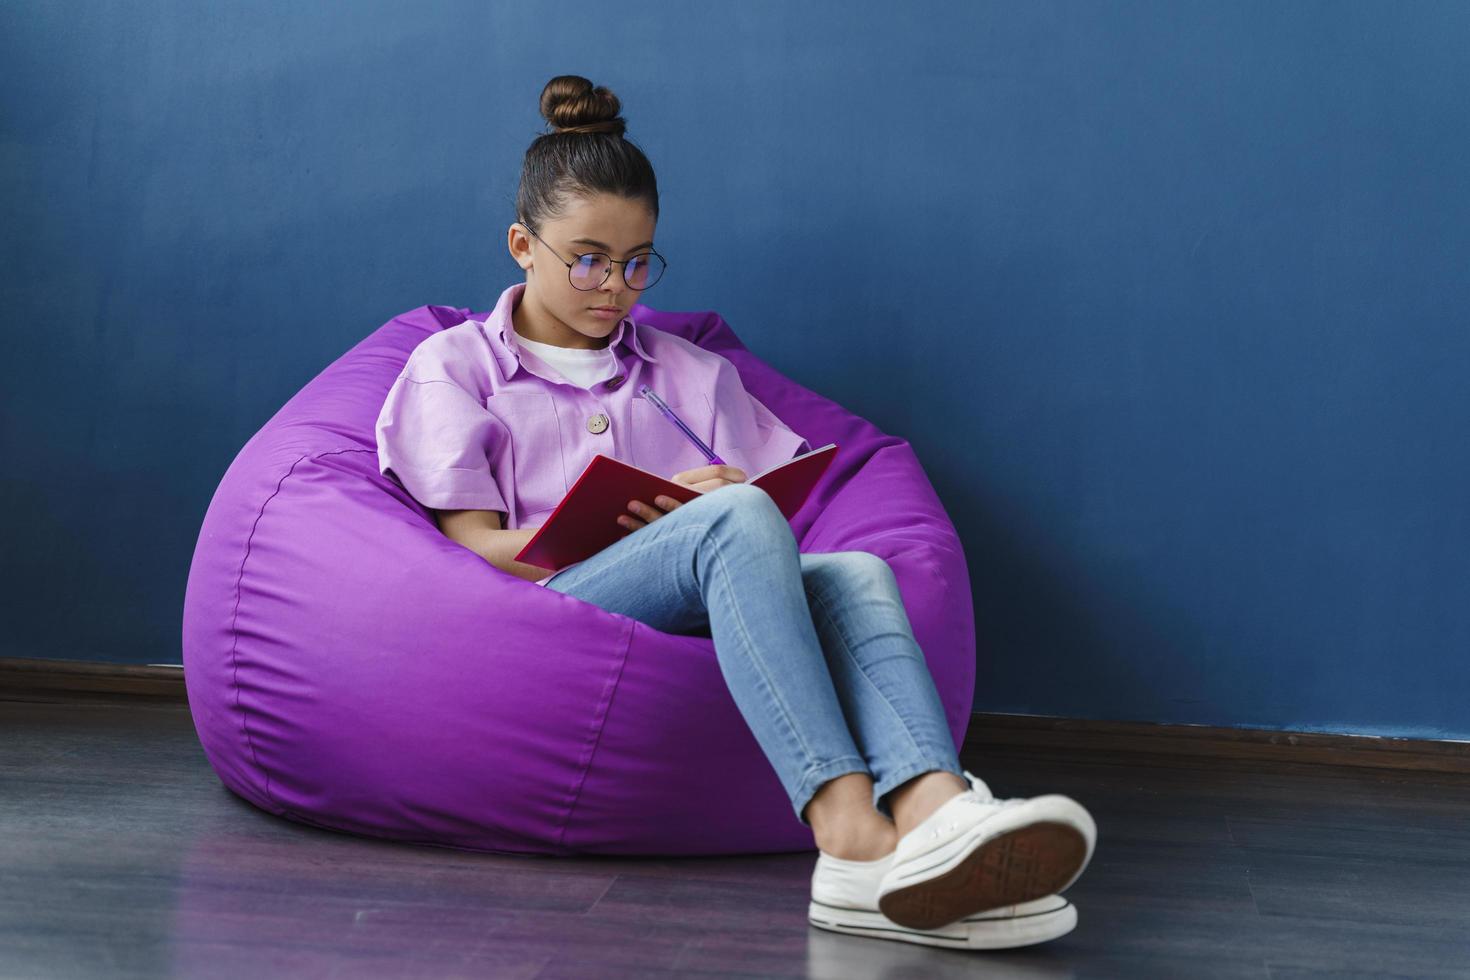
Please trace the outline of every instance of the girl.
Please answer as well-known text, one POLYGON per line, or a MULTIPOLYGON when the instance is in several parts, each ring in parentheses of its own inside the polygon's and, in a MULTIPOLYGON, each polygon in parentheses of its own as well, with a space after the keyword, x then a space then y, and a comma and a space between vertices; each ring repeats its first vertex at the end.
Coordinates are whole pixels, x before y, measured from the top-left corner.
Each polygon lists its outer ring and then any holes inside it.
POLYGON ((991 948, 1041 942, 1072 930, 1076 909, 1059 896, 1085 869, 1096 839, 1092 818, 1064 795, 1000 800, 960 765, 927 664, 913 637, 893 573, 882 558, 862 551, 801 554, 789 524, 770 498, 744 478, 810 447, 746 390, 727 358, 626 316, 631 307, 661 276, 666 264, 653 245, 659 200, 652 165, 624 133, 618 98, 578 75, 551 78, 541 95, 540 112, 555 129, 534 139, 525 158, 507 247, 526 279, 505 289, 491 316, 442 331, 418 345, 387 397, 377 427, 380 466, 434 513, 441 531, 506 571, 666 631, 711 636, 730 692, 818 846, 808 920, 821 928, 936 945, 991 948), (623 458, 704 492, 683 506, 667 498, 628 502, 624 538, 588 559, 551 573, 513 560, 596 451, 623 458), (709 432, 726 465, 694 465, 704 457, 636 391, 645 383, 697 431, 709 432))

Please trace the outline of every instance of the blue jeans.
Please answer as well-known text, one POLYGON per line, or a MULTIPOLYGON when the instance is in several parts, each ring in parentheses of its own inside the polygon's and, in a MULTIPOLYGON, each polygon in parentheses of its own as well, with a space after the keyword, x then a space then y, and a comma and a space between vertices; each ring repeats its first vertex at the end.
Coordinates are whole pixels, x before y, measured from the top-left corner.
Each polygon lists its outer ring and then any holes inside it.
POLYGON ((912 633, 892 569, 881 557, 862 551, 802 554, 786 518, 763 489, 746 484, 727 484, 678 507, 585 560, 554 575, 543 585, 667 632, 712 637, 720 669, 737 706, 778 775, 801 822, 810 826, 803 809, 823 783, 849 772, 865 772, 874 780, 874 807, 891 817, 884 795, 910 779, 933 770, 963 773, 931 673, 912 633))

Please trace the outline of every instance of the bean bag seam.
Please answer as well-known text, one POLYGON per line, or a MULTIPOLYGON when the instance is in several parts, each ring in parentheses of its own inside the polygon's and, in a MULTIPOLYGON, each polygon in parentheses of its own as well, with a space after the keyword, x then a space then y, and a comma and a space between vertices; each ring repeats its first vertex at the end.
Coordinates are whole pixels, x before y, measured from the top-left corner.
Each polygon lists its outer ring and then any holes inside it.
POLYGON ((264 794, 271 804, 281 811, 286 810, 272 795, 270 789, 270 774, 260 762, 250 732, 248 722, 248 710, 242 706, 240 687, 238 681, 238 616, 242 595, 243 574, 250 554, 255 533, 266 506, 280 491, 285 481, 301 461, 307 458, 307 453, 297 458, 279 479, 276 487, 261 504, 253 521, 240 562, 235 589, 236 593, 230 628, 232 637, 231 660, 232 673, 231 683, 235 696, 235 709, 239 715, 243 735, 250 752, 252 761, 264 779, 264 794))
POLYGON ((238 616, 242 595, 243 576, 250 554, 255 532, 269 502, 278 494, 299 463, 309 458, 313 460, 326 456, 352 452, 375 452, 376 450, 354 448, 316 453, 305 453, 292 462, 290 466, 277 482, 277 486, 261 504, 254 518, 237 574, 236 593, 230 628, 232 637, 231 660, 232 673, 231 682, 235 695, 235 707, 240 717, 242 732, 254 763, 264 780, 263 790, 266 799, 282 813, 295 813, 274 798, 271 792, 271 775, 268 769, 260 762, 249 730, 248 719, 249 711, 241 704, 241 691, 238 681, 238 616))
POLYGON ((621 654, 615 671, 605 686, 604 694, 594 715, 589 738, 590 745, 584 747, 579 765, 580 773, 567 808, 560 832, 557 838, 557 846, 566 848, 565 839, 580 798, 580 794, 595 757, 605 725, 605 720, 620 683, 631 648, 632 639, 637 623, 631 620, 625 627, 625 636, 621 654))

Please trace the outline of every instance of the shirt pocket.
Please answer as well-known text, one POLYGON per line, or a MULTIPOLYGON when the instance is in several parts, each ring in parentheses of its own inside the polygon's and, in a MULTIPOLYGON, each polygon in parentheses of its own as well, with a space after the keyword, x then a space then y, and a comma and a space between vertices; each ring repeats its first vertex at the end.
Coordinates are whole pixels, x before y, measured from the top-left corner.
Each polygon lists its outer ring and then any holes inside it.
POLYGON ((523 516, 554 508, 565 494, 567 486, 563 461, 563 444, 553 397, 548 392, 502 392, 487 397, 485 407, 503 423, 509 434, 509 447, 517 512, 523 516))
MULTIPOLYGON (((630 458, 634 465, 670 479, 677 473, 710 464, 704 455, 678 426, 668 418, 649 400, 639 397, 631 402, 630 458)), ((681 403, 666 402, 670 409, 718 455, 721 447, 712 445, 713 415, 707 398, 700 394, 687 396, 681 403)))

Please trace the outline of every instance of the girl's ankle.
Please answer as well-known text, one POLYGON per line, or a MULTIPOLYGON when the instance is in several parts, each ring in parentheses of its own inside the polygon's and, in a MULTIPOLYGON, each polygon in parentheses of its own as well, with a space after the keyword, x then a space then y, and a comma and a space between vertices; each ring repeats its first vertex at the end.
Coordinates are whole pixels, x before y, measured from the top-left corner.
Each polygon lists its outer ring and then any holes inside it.
POLYGON ((963 783, 959 786, 953 785, 950 779, 937 779, 929 786, 924 787, 924 792, 916 798, 911 797, 901 802, 895 801, 896 814, 894 824, 899 837, 915 828, 947 802, 969 789, 968 783, 963 783))
POLYGON ((862 861, 876 860, 892 853, 896 848, 898 836, 893 824, 884 818, 880 824, 876 824, 866 831, 819 844, 819 850, 831 856, 845 860, 862 861))

